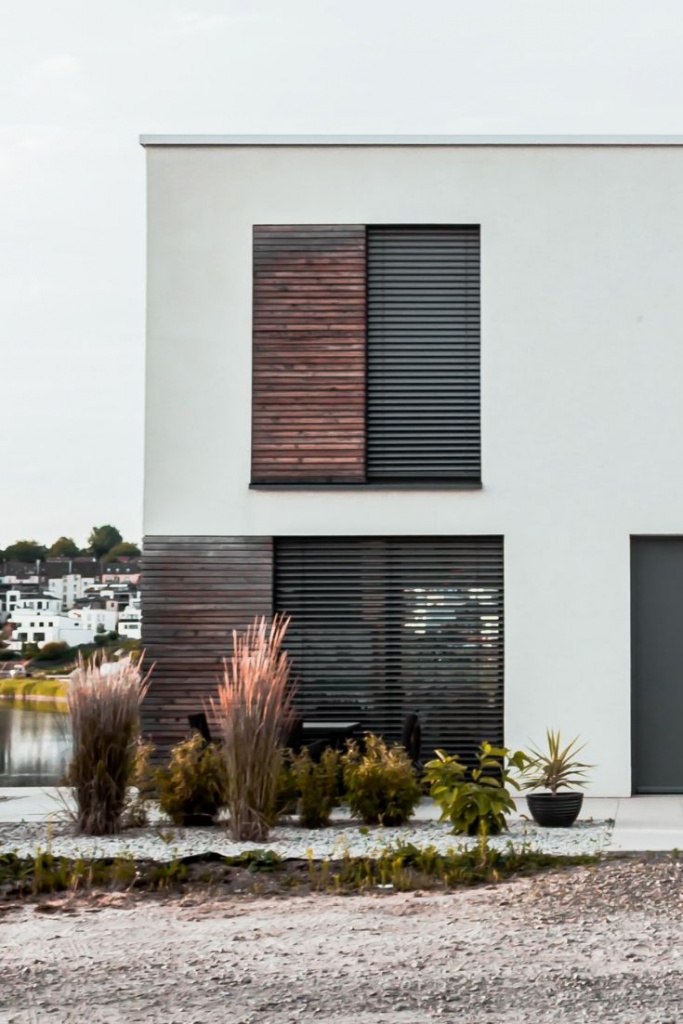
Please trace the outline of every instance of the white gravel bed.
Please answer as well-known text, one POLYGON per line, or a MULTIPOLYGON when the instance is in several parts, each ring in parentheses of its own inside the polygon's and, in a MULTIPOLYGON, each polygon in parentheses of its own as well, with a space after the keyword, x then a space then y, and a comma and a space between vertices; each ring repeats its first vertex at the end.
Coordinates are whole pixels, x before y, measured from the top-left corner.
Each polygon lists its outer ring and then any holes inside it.
MULTIPOLYGON (((204 828, 180 828, 160 818, 146 828, 128 830, 114 837, 76 836, 72 822, 57 817, 49 821, 0 824, 0 853, 13 852, 21 856, 32 856, 39 848, 60 856, 109 857, 123 855, 158 861, 213 852, 228 856, 235 856, 247 850, 270 850, 287 859, 318 859, 377 854, 391 845, 411 843, 419 847, 433 846, 441 852, 476 845, 478 840, 452 834, 448 824, 425 818, 424 806, 419 818, 402 827, 364 827, 339 809, 328 828, 315 830, 304 829, 291 822, 282 822, 273 828, 267 841, 259 843, 234 842, 225 824, 204 828)), ((580 821, 568 829, 542 828, 522 818, 513 818, 506 833, 489 839, 492 846, 505 849, 510 843, 517 849, 526 846, 555 855, 603 853, 609 845, 612 828, 612 821, 580 821)))

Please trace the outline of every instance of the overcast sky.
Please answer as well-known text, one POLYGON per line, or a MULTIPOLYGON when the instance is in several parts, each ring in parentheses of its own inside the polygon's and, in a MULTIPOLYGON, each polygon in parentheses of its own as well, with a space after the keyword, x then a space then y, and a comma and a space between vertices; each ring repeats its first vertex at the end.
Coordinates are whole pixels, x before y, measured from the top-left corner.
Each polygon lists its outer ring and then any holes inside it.
POLYGON ((144 158, 139 133, 683 133, 683 7, 679 0, 207 0, 58 0, 3 0, 0 45, 0 177, 1 429, 0 547, 25 536, 49 543, 63 533, 84 544, 91 526, 111 521, 132 541, 141 535, 144 319, 144 158))

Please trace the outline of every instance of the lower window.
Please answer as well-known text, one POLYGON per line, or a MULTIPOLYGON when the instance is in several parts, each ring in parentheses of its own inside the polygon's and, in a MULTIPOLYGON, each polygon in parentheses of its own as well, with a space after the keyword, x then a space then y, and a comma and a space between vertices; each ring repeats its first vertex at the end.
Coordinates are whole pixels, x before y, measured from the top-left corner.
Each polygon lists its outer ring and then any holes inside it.
POLYGON ((499 537, 368 538, 280 538, 275 541, 275 608, 292 616, 287 641, 298 685, 297 702, 305 718, 359 720, 365 729, 379 732, 391 739, 400 739, 404 716, 417 711, 422 727, 422 758, 427 761, 437 746, 470 761, 483 738, 498 744, 503 742, 504 650, 503 540, 499 537))

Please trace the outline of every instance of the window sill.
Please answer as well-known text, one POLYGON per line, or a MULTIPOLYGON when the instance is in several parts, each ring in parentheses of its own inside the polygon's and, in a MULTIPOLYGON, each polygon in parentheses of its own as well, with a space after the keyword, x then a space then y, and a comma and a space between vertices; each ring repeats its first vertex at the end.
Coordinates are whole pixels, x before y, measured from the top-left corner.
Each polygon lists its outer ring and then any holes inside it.
POLYGON ((322 490, 335 491, 399 491, 411 490, 431 491, 440 490, 469 491, 481 491, 484 485, 480 482, 386 482, 357 483, 347 482, 339 483, 319 482, 294 482, 250 483, 248 489, 261 491, 278 490, 307 491, 318 491, 322 490))

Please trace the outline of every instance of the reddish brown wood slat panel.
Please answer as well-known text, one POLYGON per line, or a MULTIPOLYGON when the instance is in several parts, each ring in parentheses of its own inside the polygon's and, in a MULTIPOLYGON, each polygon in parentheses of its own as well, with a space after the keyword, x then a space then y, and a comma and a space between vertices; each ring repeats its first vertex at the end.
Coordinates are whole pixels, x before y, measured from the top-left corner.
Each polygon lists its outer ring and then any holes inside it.
POLYGON ((216 679, 221 670, 223 657, 232 653, 232 629, 243 630, 257 615, 272 614, 273 570, 273 543, 268 537, 183 536, 149 536, 144 539, 142 588, 143 640, 147 664, 155 664, 149 689, 142 708, 142 728, 162 751, 188 734, 188 714, 204 710, 204 701, 215 693, 216 679))
POLYGON ((363 482, 365 478, 366 323, 366 227, 359 225, 254 226, 253 382, 252 409, 252 483, 312 482, 363 482))

